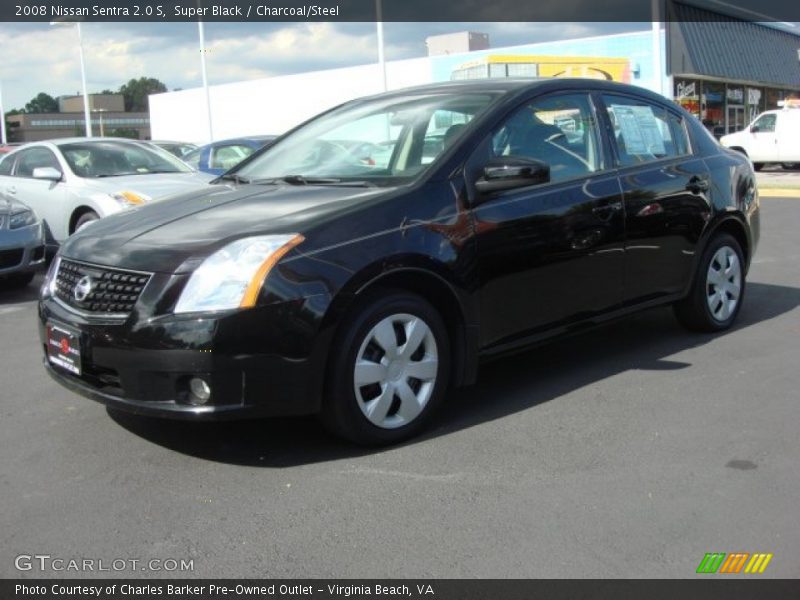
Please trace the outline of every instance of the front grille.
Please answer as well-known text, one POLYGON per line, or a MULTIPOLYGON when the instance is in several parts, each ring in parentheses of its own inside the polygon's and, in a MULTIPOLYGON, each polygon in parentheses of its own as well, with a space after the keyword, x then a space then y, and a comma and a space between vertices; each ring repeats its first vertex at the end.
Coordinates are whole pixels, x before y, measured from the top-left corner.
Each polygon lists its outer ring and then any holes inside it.
POLYGON ((131 313, 136 302, 150 278, 151 274, 85 264, 65 259, 61 259, 56 279, 55 295, 63 302, 70 306, 89 313, 127 315, 131 313), (76 287, 80 288, 76 295, 76 287))
POLYGON ((24 251, 23 249, 14 249, 8 250, 0 251, 0 269, 4 269, 13 267, 19 265, 23 259, 24 251))

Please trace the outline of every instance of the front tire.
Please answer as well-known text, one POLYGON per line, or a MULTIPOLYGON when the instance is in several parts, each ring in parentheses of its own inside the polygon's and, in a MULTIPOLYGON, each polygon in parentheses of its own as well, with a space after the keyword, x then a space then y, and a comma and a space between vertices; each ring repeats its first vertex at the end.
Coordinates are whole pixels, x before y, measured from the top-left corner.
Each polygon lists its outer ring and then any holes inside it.
POLYGON ((754 162, 753 165, 755 171, 761 171, 765 165, 765 163, 761 162, 754 162))
POLYGON ((728 234, 723 233, 714 237, 707 247, 700 262, 690 293, 686 298, 675 304, 675 313, 679 321, 690 330, 706 332, 715 332, 727 329, 733 324, 740 310, 745 290, 745 278, 743 253, 737 240, 728 234))
POLYGON ((331 350, 329 383, 321 414, 324 425, 335 434, 362 445, 389 445, 410 438, 422 430, 445 396, 450 370, 450 348, 446 328, 440 315, 430 304, 417 295, 401 291, 391 291, 374 295, 355 309, 343 324, 331 350))
POLYGON ((75 224, 74 231, 71 233, 76 233, 82 228, 92 222, 99 220, 98 214, 93 211, 87 211, 82 214, 78 219, 75 224))

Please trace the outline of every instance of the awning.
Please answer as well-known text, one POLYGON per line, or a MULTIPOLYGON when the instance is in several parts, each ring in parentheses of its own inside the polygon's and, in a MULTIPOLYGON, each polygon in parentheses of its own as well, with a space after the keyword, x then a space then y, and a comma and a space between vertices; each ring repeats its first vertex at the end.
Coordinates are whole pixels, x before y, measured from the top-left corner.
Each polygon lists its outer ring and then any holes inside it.
POLYGON ((703 76, 776 87, 800 89, 800 36, 768 26, 735 18, 677 2, 668 2, 667 10, 671 12, 667 21, 667 69, 669 74, 703 76))

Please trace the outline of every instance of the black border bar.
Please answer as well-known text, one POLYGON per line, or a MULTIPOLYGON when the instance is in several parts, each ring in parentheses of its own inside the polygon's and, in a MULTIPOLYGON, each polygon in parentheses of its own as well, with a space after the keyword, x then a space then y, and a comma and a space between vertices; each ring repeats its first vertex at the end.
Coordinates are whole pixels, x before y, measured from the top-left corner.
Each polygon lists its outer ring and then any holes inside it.
MULTIPOLYGON (((0 4, 0 21, 10 22, 68 20, 120 22, 175 22, 199 20, 211 22, 374 22, 376 18, 376 0, 3 0, 0 4)), ((659 19, 653 19, 651 0, 381 0, 382 20, 388 22, 636 22, 664 21, 670 17, 663 4, 674 0, 657 0, 661 6, 659 19)), ((680 0, 686 3, 712 13, 752 21, 800 21, 800 2, 788 0, 680 0)), ((714 20, 712 16, 699 18, 714 20)))
POLYGON ((800 580, 786 580, 739 577, 702 576, 695 579, 673 580, 347 580, 261 580, 161 579, 139 580, 109 579, 0 579, 0 597, 4 600, 35 598, 39 600, 86 600, 91 598, 103 600, 243 600, 247 599, 278 600, 528 600, 636 599, 659 600, 764 600, 798 598, 800 594, 800 580), (375 593, 378 585, 382 593, 375 593))

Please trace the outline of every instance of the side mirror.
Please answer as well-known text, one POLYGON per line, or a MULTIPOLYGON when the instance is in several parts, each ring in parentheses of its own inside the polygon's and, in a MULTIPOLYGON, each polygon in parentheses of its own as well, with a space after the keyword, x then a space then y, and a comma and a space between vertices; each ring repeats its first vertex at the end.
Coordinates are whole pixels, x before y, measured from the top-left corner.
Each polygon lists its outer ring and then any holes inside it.
POLYGON ((759 126, 755 125, 752 125, 750 128, 750 132, 752 133, 756 133, 760 131, 760 130, 759 126))
POLYGON ((61 171, 52 167, 39 167, 33 169, 32 175, 34 179, 48 180, 56 182, 61 181, 62 175, 61 171))
POLYGON ((487 193, 524 187, 548 182, 550 178, 550 168, 548 164, 540 160, 516 156, 502 156, 490 160, 484 169, 484 175, 474 183, 480 193, 487 193))

